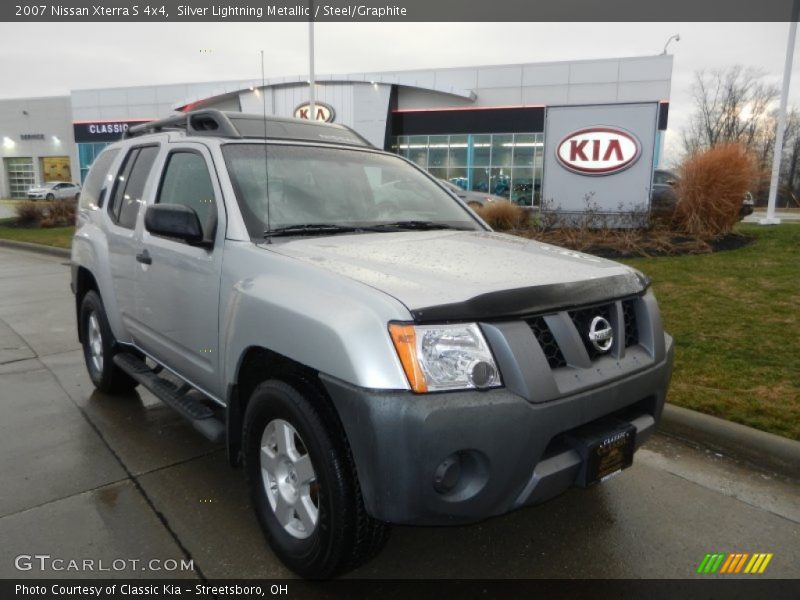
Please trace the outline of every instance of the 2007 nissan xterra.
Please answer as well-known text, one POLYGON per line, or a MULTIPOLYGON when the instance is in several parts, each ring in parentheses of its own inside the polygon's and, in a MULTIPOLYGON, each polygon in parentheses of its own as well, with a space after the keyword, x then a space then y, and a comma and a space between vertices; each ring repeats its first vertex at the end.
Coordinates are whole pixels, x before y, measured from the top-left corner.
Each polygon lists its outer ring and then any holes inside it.
POLYGON ((232 465, 243 464, 259 521, 273 550, 289 568, 306 577, 323 578, 341 574, 373 557, 385 543, 389 523, 434 525, 470 523, 546 500, 574 485, 589 486, 631 465, 634 450, 652 433, 662 411, 672 365, 672 340, 663 330, 656 301, 643 274, 614 262, 517 237, 495 233, 437 180, 405 159, 376 149, 345 126, 206 110, 132 127, 123 140, 108 147, 94 162, 82 192, 72 254, 72 284, 86 365, 96 388, 111 393, 142 384, 213 440, 225 440, 232 465))

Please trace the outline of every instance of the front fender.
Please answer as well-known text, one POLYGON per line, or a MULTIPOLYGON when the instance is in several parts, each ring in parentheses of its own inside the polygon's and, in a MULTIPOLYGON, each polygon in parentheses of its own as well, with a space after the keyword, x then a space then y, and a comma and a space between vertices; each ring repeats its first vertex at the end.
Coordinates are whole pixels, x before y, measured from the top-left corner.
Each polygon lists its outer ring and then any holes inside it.
MULTIPOLYGON (((88 217, 80 215, 71 246, 71 260, 73 277, 80 266, 90 272, 96 281, 99 291, 112 332, 116 340, 123 342, 129 342, 130 338, 119 316, 111 275, 107 239, 102 229, 88 217)), ((73 292, 75 283, 73 280, 73 292)))
POLYGON ((249 242, 227 241, 223 270, 220 327, 224 351, 224 373, 226 385, 235 385, 241 359, 250 347, 266 348, 322 373, 363 388, 403 390, 408 389, 408 383, 388 332, 388 321, 410 320, 411 316, 405 307, 392 297, 363 284, 256 246, 249 242))

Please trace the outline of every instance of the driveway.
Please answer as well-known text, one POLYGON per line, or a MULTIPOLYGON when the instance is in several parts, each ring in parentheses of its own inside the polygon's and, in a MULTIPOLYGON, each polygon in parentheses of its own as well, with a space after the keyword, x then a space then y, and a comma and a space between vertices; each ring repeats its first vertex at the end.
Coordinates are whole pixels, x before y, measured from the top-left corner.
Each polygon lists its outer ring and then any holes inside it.
MULTIPOLYGON (((94 391, 86 374, 75 332, 74 309, 66 260, 0 248, 0 540, 0 577, 93 576, 92 572, 55 572, 35 566, 29 571, 15 570, 18 555, 46 554, 67 559, 126 560, 131 565, 110 575, 134 577, 274 578, 291 576, 264 543, 251 510, 241 471, 229 469, 223 449, 208 442, 146 391, 116 398, 94 391), (194 569, 178 572, 142 570, 141 564, 153 560, 193 560, 194 569)), ((763 577, 800 577, 800 485, 658 434, 637 455, 634 466, 619 476, 589 490, 573 490, 551 502, 475 525, 449 528, 396 527, 383 554, 351 576, 378 578, 681 578, 692 577, 707 552, 767 552, 775 554, 763 577)))

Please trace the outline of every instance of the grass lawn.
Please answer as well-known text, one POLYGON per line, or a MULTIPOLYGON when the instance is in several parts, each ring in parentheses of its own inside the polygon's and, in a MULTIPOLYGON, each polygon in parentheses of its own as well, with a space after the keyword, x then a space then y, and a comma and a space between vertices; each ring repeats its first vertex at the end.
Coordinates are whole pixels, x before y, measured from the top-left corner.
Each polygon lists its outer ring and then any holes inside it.
POLYGON ((624 260, 652 277, 666 329, 676 340, 676 361, 669 397, 672 403, 791 438, 800 440, 800 223, 787 223, 775 227, 741 224, 738 231, 756 236, 756 241, 747 248, 707 255, 624 260))
POLYGON ((63 248, 70 248, 74 227, 36 228, 21 228, 13 226, 13 218, 7 219, 0 219, 0 238, 2 239, 35 243, 63 248))

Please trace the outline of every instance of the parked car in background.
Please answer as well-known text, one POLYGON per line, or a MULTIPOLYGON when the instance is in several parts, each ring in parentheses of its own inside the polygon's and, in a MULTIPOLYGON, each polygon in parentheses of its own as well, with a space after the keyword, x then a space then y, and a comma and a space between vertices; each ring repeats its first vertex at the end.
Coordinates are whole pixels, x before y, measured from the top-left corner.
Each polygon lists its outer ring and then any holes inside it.
POLYGON ((651 191, 651 216, 658 218, 663 218, 670 217, 677 206, 678 198, 676 187, 678 182, 677 176, 671 171, 660 169, 655 169, 651 191))
POLYGON ((504 197, 482 192, 465 190, 461 187, 446 180, 439 180, 442 184, 472 208, 481 207, 487 203, 507 201, 504 197))
MULTIPOLYGON (((655 169, 651 191, 651 216, 658 218, 667 218, 671 216, 680 200, 677 191, 677 186, 679 182, 679 178, 674 172, 663 169, 655 169)), ((740 220, 754 212, 754 197, 749 191, 745 193, 739 213, 740 220)))
POLYGON ((751 192, 748 191, 745 195, 742 205, 740 209, 740 220, 747 216, 754 212, 754 198, 751 192))
POLYGON ((27 193, 27 198, 31 200, 76 200, 79 198, 81 188, 78 184, 66 182, 48 182, 41 185, 30 188, 27 193))

